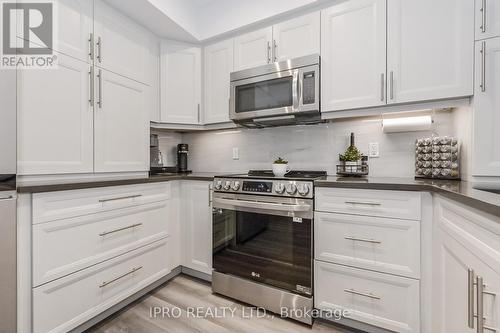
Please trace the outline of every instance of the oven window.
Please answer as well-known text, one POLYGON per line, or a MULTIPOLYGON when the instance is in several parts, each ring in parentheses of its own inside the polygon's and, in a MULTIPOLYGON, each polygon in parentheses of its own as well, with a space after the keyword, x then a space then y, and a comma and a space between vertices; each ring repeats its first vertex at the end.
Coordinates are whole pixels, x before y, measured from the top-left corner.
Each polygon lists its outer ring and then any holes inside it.
POLYGON ((253 280, 310 297, 312 288, 312 221, 308 219, 295 219, 287 217, 214 208, 213 216, 213 263, 214 269, 222 273, 230 274, 253 280))
POLYGON ((269 109, 285 107, 291 107, 293 104, 292 91, 293 79, 291 76, 238 86, 235 87, 235 109, 236 113, 248 112, 269 109))

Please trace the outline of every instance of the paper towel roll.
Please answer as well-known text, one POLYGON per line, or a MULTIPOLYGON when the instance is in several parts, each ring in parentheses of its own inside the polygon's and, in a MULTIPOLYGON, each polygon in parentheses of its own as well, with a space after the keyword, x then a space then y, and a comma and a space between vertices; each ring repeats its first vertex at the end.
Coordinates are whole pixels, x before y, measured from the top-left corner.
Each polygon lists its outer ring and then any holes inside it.
POLYGON ((429 116, 420 116, 412 117, 396 118, 382 119, 383 132, 386 133, 408 132, 417 131, 429 131, 432 127, 432 118, 429 114, 429 116))

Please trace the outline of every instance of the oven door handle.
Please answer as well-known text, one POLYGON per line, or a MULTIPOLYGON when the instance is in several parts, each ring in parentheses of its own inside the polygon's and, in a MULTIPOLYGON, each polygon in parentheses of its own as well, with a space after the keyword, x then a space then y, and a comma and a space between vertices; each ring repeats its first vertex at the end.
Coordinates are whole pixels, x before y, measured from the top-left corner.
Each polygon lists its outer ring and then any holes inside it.
POLYGON ((213 201, 214 207, 217 207, 217 204, 228 205, 234 207, 252 208, 256 209, 271 210, 279 211, 300 212, 306 212, 311 210, 311 205, 307 204, 284 204, 263 202, 259 202, 243 200, 239 200, 218 198, 214 198, 213 201))

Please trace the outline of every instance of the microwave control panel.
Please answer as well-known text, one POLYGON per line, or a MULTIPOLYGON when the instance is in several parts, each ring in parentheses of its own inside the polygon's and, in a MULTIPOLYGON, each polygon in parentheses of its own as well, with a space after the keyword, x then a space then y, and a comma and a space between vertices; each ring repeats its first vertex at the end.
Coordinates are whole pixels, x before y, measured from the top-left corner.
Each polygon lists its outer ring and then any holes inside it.
POLYGON ((316 89, 315 84, 316 80, 315 75, 317 74, 313 71, 309 72, 307 72, 303 73, 303 91, 302 95, 303 103, 304 105, 309 104, 314 104, 315 102, 315 91, 316 89))

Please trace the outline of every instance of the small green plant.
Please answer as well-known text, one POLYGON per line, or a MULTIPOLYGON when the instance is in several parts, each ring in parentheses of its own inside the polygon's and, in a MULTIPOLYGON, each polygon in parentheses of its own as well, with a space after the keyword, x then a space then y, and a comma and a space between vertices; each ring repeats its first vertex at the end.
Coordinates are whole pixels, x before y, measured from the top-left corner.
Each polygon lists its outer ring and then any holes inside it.
POLYGON ((288 164, 288 161, 283 159, 280 157, 278 157, 274 162, 274 164, 288 164))
POLYGON ((351 145, 345 152, 344 154, 339 155, 339 160, 345 162, 354 162, 358 161, 362 158, 362 154, 355 146, 351 145))

